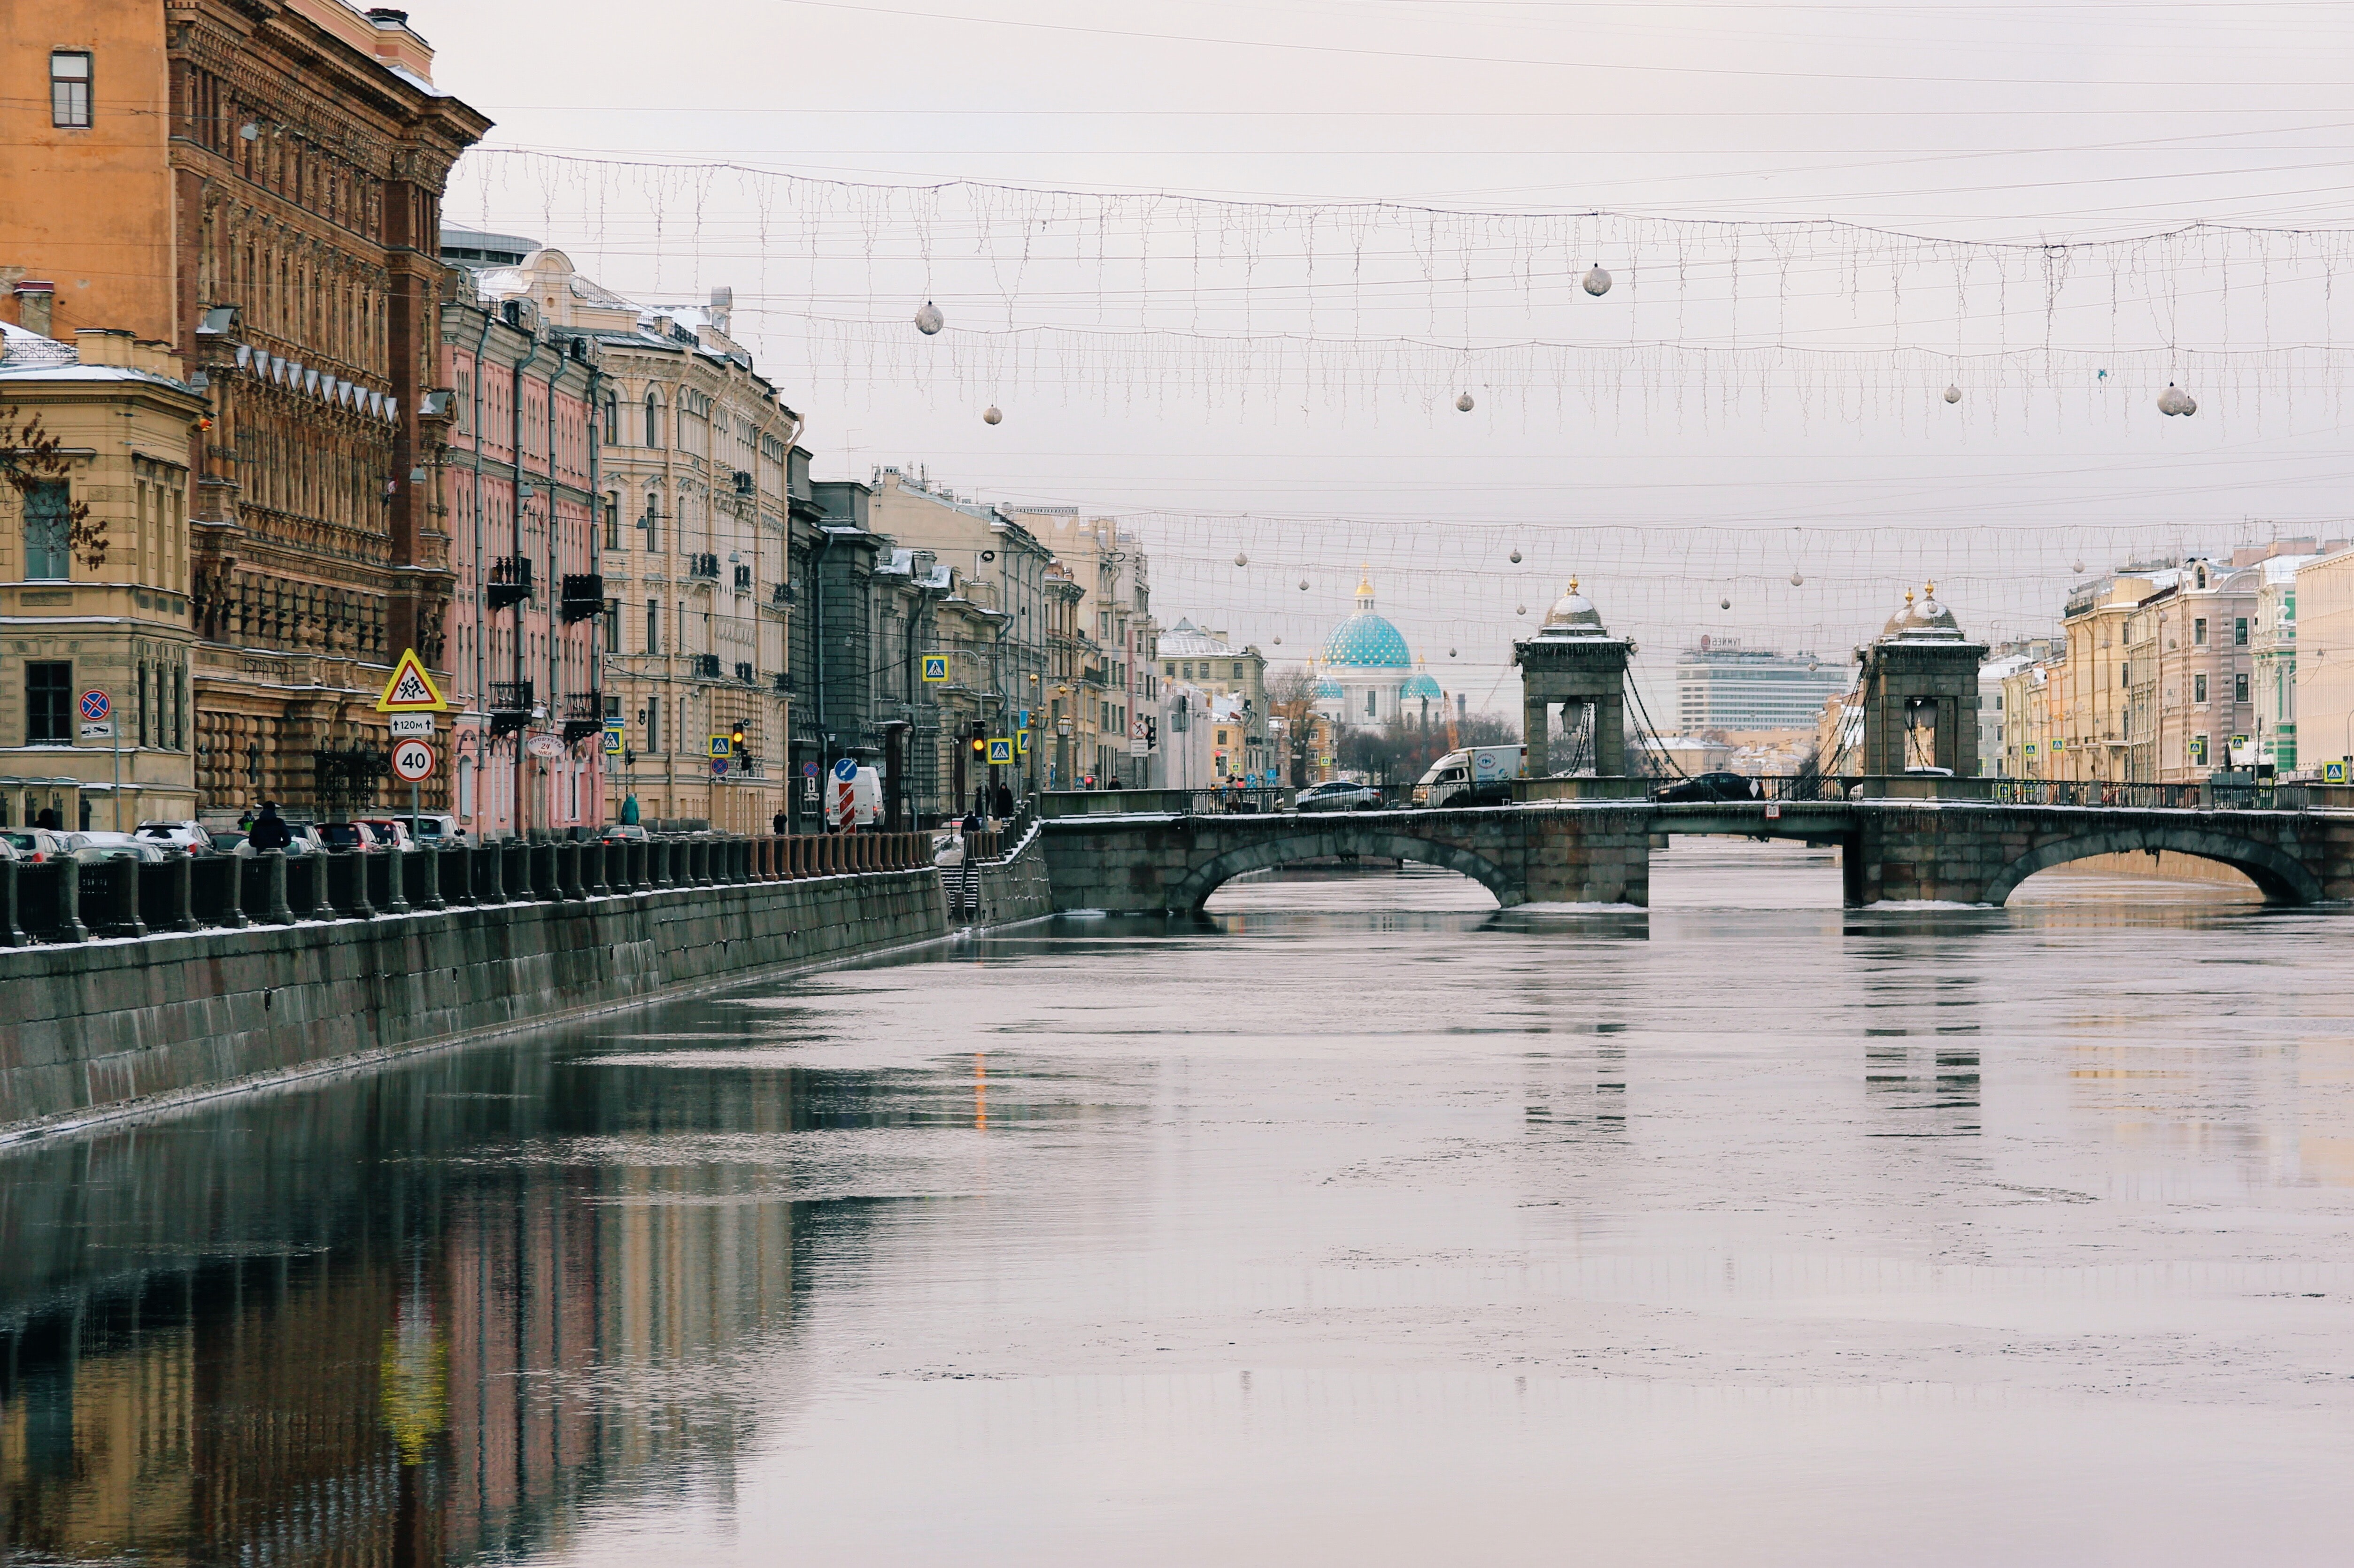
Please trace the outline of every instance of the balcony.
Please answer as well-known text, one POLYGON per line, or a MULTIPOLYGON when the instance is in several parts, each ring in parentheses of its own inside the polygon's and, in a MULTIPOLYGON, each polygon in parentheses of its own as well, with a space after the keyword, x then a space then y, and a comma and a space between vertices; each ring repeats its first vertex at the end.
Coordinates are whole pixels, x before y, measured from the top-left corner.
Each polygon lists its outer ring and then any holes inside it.
POLYGON ((504 734, 524 728, 530 722, 535 707, 533 682, 494 682, 490 683, 489 706, 494 735, 504 734))
POLYGON ((716 581, 719 575, 719 560, 716 554, 704 553, 690 556, 688 572, 691 577, 716 581))
POLYGON ((796 690, 794 679, 790 673, 784 672, 777 672, 772 678, 773 690, 779 694, 792 694, 796 690))
POLYGON ((757 680, 754 665, 749 662, 738 662, 734 666, 735 678, 740 683, 748 685, 757 684, 757 680))
POLYGON ((690 656, 690 675, 698 678, 716 680, 721 678, 720 660, 716 654, 696 654, 690 656))
POLYGON ((526 556, 504 556, 493 561, 487 589, 487 603, 493 611, 532 599, 533 593, 532 559, 526 556))
POLYGON ((604 580, 601 574, 567 574, 561 580, 560 613, 562 620, 568 624, 589 619, 603 612, 605 608, 604 580))
POLYGON ((748 566, 737 565, 734 570, 734 588, 737 593, 748 594, 753 590, 753 568, 748 566))
POLYGON ((569 744, 586 737, 601 734, 605 726, 604 699, 599 692, 567 694, 564 699, 564 739, 569 744))
POLYGON ((797 595, 791 585, 786 582, 780 581, 772 585, 771 604, 778 606, 787 606, 797 602, 797 595))

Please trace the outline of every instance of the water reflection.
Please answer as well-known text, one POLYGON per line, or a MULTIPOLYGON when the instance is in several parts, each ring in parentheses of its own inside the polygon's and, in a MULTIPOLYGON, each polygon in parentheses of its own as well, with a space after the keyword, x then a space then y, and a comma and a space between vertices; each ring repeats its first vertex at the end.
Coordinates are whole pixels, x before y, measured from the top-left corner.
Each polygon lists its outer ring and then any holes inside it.
POLYGON ((846 969, 0 1157, 0 1535, 12 1560, 464 1563, 1558 1561, 1564 1551, 1628 1561, 2325 1561, 2354 1520, 2341 1477, 2354 1456, 2354 978, 2305 957, 2342 938, 2342 915, 2232 906, 2150 883, 2034 878, 2007 911, 1840 911, 1835 860, 1773 845, 1679 843, 1661 858, 1649 913, 1500 914, 1476 884, 1438 874, 1230 884, 1209 920, 1073 920, 970 941, 931 960, 846 969))

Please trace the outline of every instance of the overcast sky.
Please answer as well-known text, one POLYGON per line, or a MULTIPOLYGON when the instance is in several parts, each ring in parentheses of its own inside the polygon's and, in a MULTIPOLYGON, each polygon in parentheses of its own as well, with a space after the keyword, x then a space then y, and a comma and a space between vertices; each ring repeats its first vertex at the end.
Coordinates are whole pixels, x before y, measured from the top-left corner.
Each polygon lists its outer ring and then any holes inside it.
POLYGON ((495 117, 494 154, 462 168, 448 213, 553 244, 605 283, 652 301, 736 289, 738 331, 801 414, 821 475, 913 461, 963 492, 1131 516, 1154 542, 1159 609, 1206 618, 1282 655, 1311 649, 1370 562, 1385 611, 1475 704, 1569 573, 1654 657, 1703 630, 1844 655, 1914 583, 1934 576, 1974 631, 2008 636, 2052 622, 2075 567, 2300 532, 2349 533, 2340 335, 2354 345, 2354 249, 2340 239, 2354 9, 2339 4, 1570 4, 1542 0, 1170 0, 1150 6, 1019 0, 706 0, 673 5, 412 0, 443 85, 495 117), (2179 375, 2200 402, 2195 418, 2159 416, 2154 394, 2179 375), (960 179, 1009 188, 894 198, 875 189, 960 179), (2130 243, 2198 221, 2275 231, 2130 243), (939 299, 950 330, 925 340, 907 323, 926 294, 939 299), (1615 275, 1599 300, 1575 286, 1595 260, 1615 275), (1871 231, 2018 247, 1976 251, 1871 231), (1774 218, 1862 226, 1743 229, 1774 218))

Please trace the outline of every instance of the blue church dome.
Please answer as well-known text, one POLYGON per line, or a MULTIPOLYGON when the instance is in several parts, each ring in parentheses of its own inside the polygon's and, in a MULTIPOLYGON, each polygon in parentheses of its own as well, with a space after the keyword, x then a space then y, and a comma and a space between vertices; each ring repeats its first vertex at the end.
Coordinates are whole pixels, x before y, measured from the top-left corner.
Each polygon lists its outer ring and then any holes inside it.
POLYGON ((1323 659, 1328 665, 1355 669, 1410 669, 1412 662, 1405 638, 1392 623, 1373 612, 1373 595, 1369 577, 1362 579, 1356 597, 1357 612, 1335 627, 1325 642, 1323 659))
POLYGON ((1318 683, 1315 688, 1314 695, 1317 700, 1340 699, 1345 697, 1345 692, 1339 683, 1327 679, 1318 683))
POLYGON ((1402 683, 1399 693, 1400 701, 1431 700, 1436 701, 1443 700, 1444 693, 1438 683, 1425 672, 1418 672, 1402 683))

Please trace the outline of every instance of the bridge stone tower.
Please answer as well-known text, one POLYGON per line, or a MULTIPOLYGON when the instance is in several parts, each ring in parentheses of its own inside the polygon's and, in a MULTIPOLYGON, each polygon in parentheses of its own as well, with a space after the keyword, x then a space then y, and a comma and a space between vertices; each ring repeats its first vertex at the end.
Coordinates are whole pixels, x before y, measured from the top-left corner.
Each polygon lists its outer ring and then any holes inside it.
POLYGON ((1881 635, 1860 652, 1864 716, 1860 771, 1872 778, 1900 775, 1915 767, 1947 768, 1956 777, 1975 776, 1978 770, 1978 670, 1988 647, 1967 641, 1951 611, 1935 599, 1933 582, 1918 604, 1908 589, 1904 607, 1888 620, 1881 635))
POLYGON ((1625 681, 1631 644, 1609 635, 1594 604, 1580 593, 1574 578, 1565 594, 1552 607, 1541 630, 1531 639, 1514 643, 1514 662, 1522 669, 1527 778, 1543 779, 1552 775, 1549 744, 1551 714, 1556 705, 1563 706, 1571 724, 1586 705, 1592 707, 1596 775, 1607 778, 1625 777, 1625 681))

